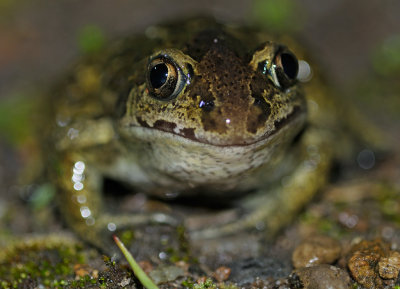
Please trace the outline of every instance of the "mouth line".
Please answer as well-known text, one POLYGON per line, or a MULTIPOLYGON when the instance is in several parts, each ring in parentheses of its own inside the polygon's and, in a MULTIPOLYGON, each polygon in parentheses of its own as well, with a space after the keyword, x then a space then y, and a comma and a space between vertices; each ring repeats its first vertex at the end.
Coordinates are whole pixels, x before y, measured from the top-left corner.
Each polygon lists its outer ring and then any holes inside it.
POLYGON ((174 123, 163 120, 158 120, 151 126, 145 121, 138 116, 136 118, 139 125, 135 124, 130 124, 127 126, 133 128, 133 127, 157 131, 159 131, 176 136, 181 137, 188 140, 206 145, 214 146, 219 147, 243 147, 253 145, 265 141, 273 136, 279 132, 283 128, 294 121, 301 113, 301 108, 296 106, 290 114, 283 118, 274 122, 274 130, 264 134, 254 141, 248 142, 236 143, 222 144, 210 142, 205 139, 201 139, 196 137, 194 128, 186 128, 178 129, 176 124, 174 123))

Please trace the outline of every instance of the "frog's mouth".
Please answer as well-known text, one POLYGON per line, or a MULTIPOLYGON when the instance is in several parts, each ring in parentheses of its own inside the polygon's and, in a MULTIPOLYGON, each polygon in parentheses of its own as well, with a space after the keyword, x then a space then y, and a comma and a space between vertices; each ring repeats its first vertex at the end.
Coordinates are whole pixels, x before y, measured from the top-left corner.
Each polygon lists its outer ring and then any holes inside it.
POLYGON ((266 123, 264 129, 250 136, 245 136, 239 132, 234 132, 227 136, 227 134, 223 135, 208 132, 201 129, 189 128, 182 126, 178 124, 161 119, 157 120, 151 125, 149 124, 139 116, 136 116, 137 123, 130 123, 125 126, 125 128, 138 138, 150 138, 149 136, 145 136, 145 134, 150 134, 156 139, 155 134, 162 132, 178 137, 182 137, 187 141, 197 142, 202 144, 222 147, 245 146, 252 145, 258 143, 264 142, 281 134, 288 134, 287 131, 293 131, 293 134, 297 134, 304 126, 306 121, 306 113, 301 107, 295 106, 292 111, 283 118, 274 120, 272 123, 266 123))

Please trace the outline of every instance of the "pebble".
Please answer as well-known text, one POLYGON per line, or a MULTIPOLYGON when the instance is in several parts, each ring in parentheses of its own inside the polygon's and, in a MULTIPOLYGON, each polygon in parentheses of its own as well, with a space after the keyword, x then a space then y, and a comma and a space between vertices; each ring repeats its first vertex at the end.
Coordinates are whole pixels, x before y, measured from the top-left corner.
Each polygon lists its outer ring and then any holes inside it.
POLYGON ((367 289, 378 288, 393 288, 399 275, 400 267, 400 253, 390 249, 390 245, 378 238, 377 240, 369 241, 364 240, 352 247, 348 258, 347 265, 353 278, 367 289))
POLYGON ((184 276, 185 271, 181 268, 176 266, 171 265, 169 266, 160 266, 156 269, 150 272, 149 275, 153 281, 157 284, 169 282, 174 280, 181 276, 184 276))
POLYGON ((218 282, 222 282, 227 280, 229 277, 231 273, 231 269, 230 268, 225 266, 220 266, 222 267, 217 268, 214 273, 214 277, 218 282))
POLYGON ((388 257, 382 257, 378 263, 379 276, 384 279, 397 279, 399 275, 400 267, 400 253, 396 251, 391 251, 388 257))
POLYGON ((351 288, 351 280, 347 272, 337 267, 331 265, 324 264, 320 265, 316 265, 311 267, 306 267, 294 270, 289 277, 290 288, 297 289, 303 288, 306 289, 347 289, 351 288))
POLYGON ((307 239, 297 246, 292 255, 292 261, 294 268, 310 267, 319 264, 331 264, 335 262, 339 257, 341 252, 341 247, 340 243, 336 240, 330 237, 326 236, 314 236, 307 239))

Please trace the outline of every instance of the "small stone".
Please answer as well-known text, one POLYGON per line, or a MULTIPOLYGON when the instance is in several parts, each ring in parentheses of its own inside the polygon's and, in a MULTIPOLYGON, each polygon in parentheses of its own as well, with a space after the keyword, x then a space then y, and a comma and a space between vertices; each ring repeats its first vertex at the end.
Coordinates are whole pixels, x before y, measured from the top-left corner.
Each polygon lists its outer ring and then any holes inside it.
POLYGON ((298 269, 294 270, 289 277, 290 288, 298 289, 302 288, 307 289, 329 289, 333 288, 338 289, 347 289, 351 288, 351 280, 347 272, 337 267, 330 265, 323 264, 321 265, 317 265, 310 267, 305 267, 298 269))
POLYGON ((308 239, 303 242, 298 246, 297 246, 292 255, 292 263, 295 268, 310 267, 319 264, 331 264, 338 259, 340 255, 341 249, 340 243, 336 240, 330 237, 324 236, 315 236, 308 239))
POLYGON ((78 277, 82 277, 88 275, 90 275, 91 270, 89 266, 87 265, 79 264, 75 264, 73 268, 74 268, 75 275, 78 277))
POLYGON ((391 251, 388 257, 385 257, 381 258, 378 264, 379 272, 380 277, 384 279, 397 279, 399 275, 400 267, 400 253, 396 251, 391 251))
POLYGON ((350 253, 347 263, 347 265, 352 276, 356 281, 367 289, 382 288, 392 288, 395 284, 396 280, 399 275, 400 265, 400 253, 396 251, 390 250, 390 245, 382 240, 378 239, 373 241, 363 241, 353 246, 350 253))
POLYGON ((225 281, 229 278, 231 271, 230 267, 222 266, 218 268, 217 268, 214 273, 214 277, 217 281, 221 282, 225 281))
POLYGON ((119 286, 123 288, 124 287, 126 287, 130 284, 131 280, 130 278, 124 277, 118 284, 119 286))
POLYGON ((153 281, 157 284, 164 283, 175 280, 179 277, 184 275, 184 271, 183 269, 176 266, 171 265, 169 266, 160 266, 156 269, 150 272, 149 275, 153 281))
POLYGON ((141 261, 138 263, 139 265, 146 274, 149 274, 153 269, 153 268, 152 264, 148 261, 141 261))

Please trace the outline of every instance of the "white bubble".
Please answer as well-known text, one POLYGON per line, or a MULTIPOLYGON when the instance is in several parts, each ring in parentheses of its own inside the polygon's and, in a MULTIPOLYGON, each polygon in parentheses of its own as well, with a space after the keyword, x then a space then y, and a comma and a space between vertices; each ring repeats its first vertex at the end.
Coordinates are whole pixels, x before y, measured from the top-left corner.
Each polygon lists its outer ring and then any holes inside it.
POLYGON ((74 164, 74 168, 79 171, 82 172, 84 171, 85 167, 85 163, 82 161, 78 161, 74 164))
MULTIPOLYGON (((83 189, 84 187, 84 185, 80 182, 75 182, 73 186, 76 191, 79 191, 83 189)), ((78 201, 79 203, 79 198, 78 201)))
POLYGON ((87 207, 85 206, 80 208, 81 216, 84 218, 89 218, 87 217, 91 216, 91 210, 87 207))
POLYGON ((107 224, 107 229, 112 232, 114 232, 117 228, 116 224, 111 222, 107 224))
POLYGON ((159 254, 159 258, 162 260, 164 260, 169 256, 164 252, 160 252, 159 254))

